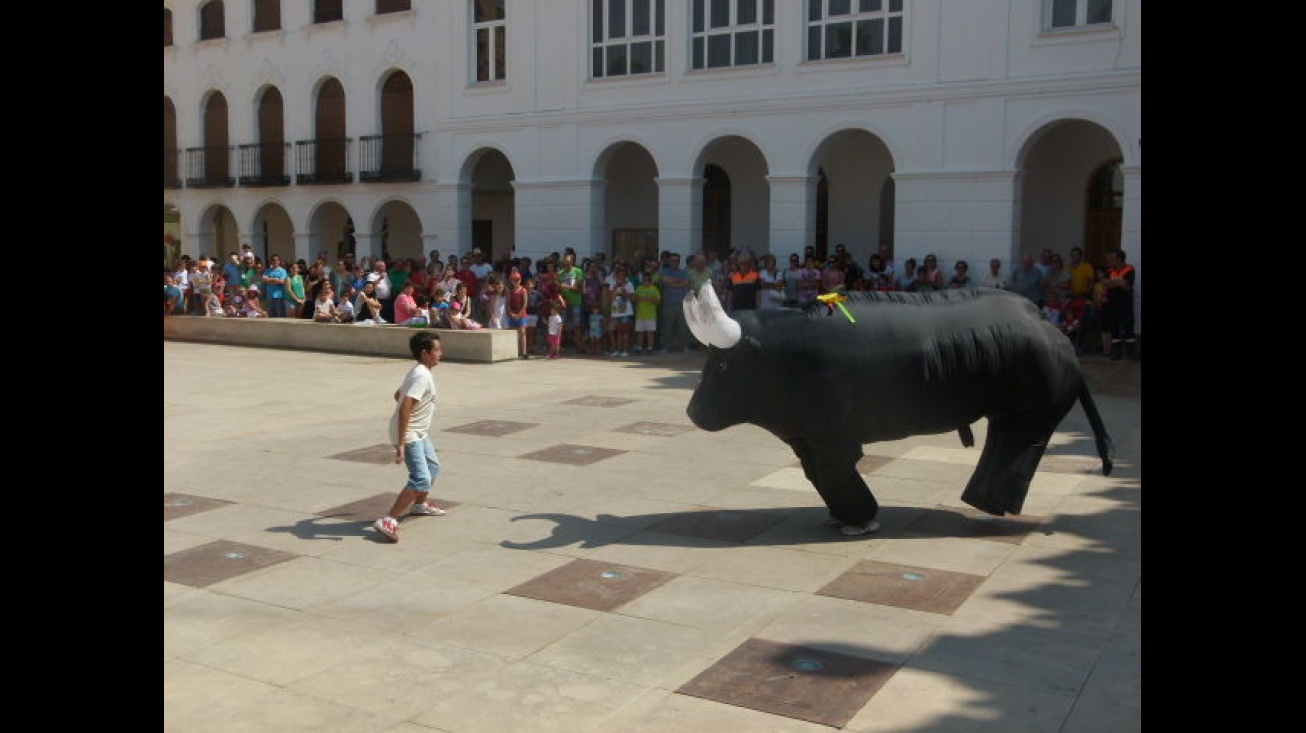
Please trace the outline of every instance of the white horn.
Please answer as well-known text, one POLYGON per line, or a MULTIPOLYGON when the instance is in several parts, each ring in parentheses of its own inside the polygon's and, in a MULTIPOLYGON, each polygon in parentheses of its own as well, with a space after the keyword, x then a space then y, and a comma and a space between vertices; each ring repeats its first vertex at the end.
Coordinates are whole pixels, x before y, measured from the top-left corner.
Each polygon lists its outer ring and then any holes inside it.
POLYGON ((695 338, 709 345, 724 349, 731 348, 739 342, 741 335, 741 328, 739 323, 727 315, 717 299, 711 282, 702 284, 697 293, 691 287, 682 304, 688 326, 695 338))

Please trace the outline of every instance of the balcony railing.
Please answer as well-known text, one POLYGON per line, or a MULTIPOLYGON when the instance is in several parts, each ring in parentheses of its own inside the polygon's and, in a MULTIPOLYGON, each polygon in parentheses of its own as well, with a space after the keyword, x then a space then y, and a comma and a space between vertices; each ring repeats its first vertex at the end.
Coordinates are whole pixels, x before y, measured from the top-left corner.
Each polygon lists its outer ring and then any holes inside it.
POLYGON ((360 182, 395 182, 418 181, 421 177, 421 171, 417 166, 421 133, 391 134, 360 137, 360 182))
POLYGON ((232 187, 237 181, 230 175, 235 148, 231 146, 203 147, 185 149, 186 187, 193 188, 232 187))
POLYGON ((353 183, 354 177, 348 163, 352 144, 351 137, 342 139, 312 140, 303 140, 295 142, 296 170, 296 182, 300 184, 332 184, 353 183))
POLYGON ((291 144, 287 143, 244 144, 238 147, 239 163, 239 186, 290 186, 291 178, 287 166, 290 161, 291 144))
POLYGON ((174 189, 181 188, 182 185, 178 167, 180 156, 180 152, 175 149, 165 149, 164 154, 165 159, 164 166, 164 189, 174 189))

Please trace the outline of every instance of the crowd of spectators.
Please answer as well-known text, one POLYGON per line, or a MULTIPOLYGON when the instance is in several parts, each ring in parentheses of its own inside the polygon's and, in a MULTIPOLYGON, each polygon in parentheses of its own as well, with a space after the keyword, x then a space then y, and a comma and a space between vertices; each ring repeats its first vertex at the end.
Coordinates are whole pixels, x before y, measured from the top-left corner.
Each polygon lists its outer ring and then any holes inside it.
POLYGON ((701 349, 686 326, 681 304, 689 288, 711 283, 726 312, 806 306, 822 294, 866 290, 922 292, 950 288, 992 287, 1010 290, 1031 299, 1074 344, 1079 354, 1099 351, 1118 357, 1132 341, 1132 304, 1125 335, 1119 313, 1112 319, 1106 305, 1117 273, 1111 261, 1097 268, 1085 261, 1081 247, 1071 248, 1069 266, 1052 249, 1044 249, 1038 260, 1025 255, 1008 279, 998 258, 990 259, 985 276, 972 275, 965 259, 952 262, 949 276, 935 254, 896 260, 890 247, 882 244, 862 267, 841 243, 821 262, 812 245, 788 255, 785 267, 769 252, 758 256, 745 247, 721 254, 694 253, 684 262, 679 252, 664 251, 657 257, 608 261, 605 252, 578 261, 573 248, 553 253, 539 261, 511 255, 491 263, 479 248, 444 258, 437 249, 424 258, 328 257, 324 251, 312 262, 284 263, 279 255, 271 255, 267 264, 246 244, 222 260, 185 257, 164 272, 165 314, 209 317, 298 318, 326 323, 467 329, 495 328, 517 330, 519 358, 581 354, 616 358, 701 349), (550 348, 550 318, 556 314, 557 349, 550 348))

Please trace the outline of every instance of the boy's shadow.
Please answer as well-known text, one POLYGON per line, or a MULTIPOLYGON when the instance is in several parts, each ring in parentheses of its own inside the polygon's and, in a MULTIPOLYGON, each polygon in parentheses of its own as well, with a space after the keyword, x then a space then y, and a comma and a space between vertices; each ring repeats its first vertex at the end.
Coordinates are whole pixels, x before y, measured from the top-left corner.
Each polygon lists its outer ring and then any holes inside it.
POLYGON ((372 522, 367 520, 342 522, 337 520, 329 521, 332 517, 316 517, 311 519, 305 519, 288 526, 276 526, 267 528, 269 532, 290 534, 301 540, 319 540, 340 541, 350 537, 363 537, 379 541, 381 536, 370 530, 372 522))

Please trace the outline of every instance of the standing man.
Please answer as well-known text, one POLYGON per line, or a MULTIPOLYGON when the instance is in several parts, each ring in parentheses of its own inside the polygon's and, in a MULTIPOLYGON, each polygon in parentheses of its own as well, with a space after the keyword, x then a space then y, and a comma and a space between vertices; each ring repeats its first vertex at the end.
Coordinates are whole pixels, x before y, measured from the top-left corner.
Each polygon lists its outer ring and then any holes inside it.
POLYGON ((1013 274, 1011 281, 1011 290, 1030 299, 1039 308, 1043 308, 1046 289, 1046 280, 1042 272, 1036 265, 1033 258, 1027 254, 1019 259, 1019 266, 1013 274))
POLYGON ((471 269, 477 280, 476 288, 469 287, 469 296, 472 300, 473 312, 473 318, 484 324, 488 323, 489 315, 487 307, 489 300, 481 298, 479 294, 488 292, 486 288, 488 277, 494 270, 480 248, 473 248, 471 255, 472 260, 471 269))
POLYGON ((410 351, 417 363, 408 372, 394 396, 397 405, 390 422, 390 439, 395 448, 395 463, 404 463, 408 471, 407 481, 388 513, 374 522, 373 528, 391 542, 399 542, 398 518, 406 515, 427 516, 444 516, 446 512, 428 500, 429 491, 442 470, 438 455, 430 437, 430 427, 435 410, 436 384, 432 371, 441 362, 442 348, 439 335, 434 330, 422 329, 409 339, 410 351))
POLYGON ((896 282, 901 265, 893 258, 893 248, 889 243, 881 242, 878 246, 877 250, 885 265, 885 273, 889 282, 896 282))
POLYGON ((683 310, 683 303, 689 284, 689 273, 681 267, 681 255, 671 251, 666 258, 666 263, 659 271, 656 280, 662 289, 661 316, 659 323, 661 330, 660 343, 662 353, 674 352, 680 350, 690 353, 690 337, 683 310))
POLYGON ((274 254, 270 260, 270 267, 263 273, 262 280, 268 301, 268 318, 285 318, 287 314, 286 307, 286 286, 289 276, 279 256, 274 254))
POLYGON ((1070 251, 1070 263, 1067 269, 1069 276, 1069 290, 1071 297, 1078 298, 1091 299, 1095 273, 1094 267, 1084 259, 1084 253, 1082 247, 1073 247, 1070 251))
POLYGON ((1106 299, 1102 325, 1104 342, 1109 332, 1110 344, 1110 360, 1120 360, 1124 355, 1136 360, 1136 336, 1134 332, 1134 287, 1136 272, 1132 265, 1126 264, 1124 249, 1110 249, 1105 254, 1107 270, 1104 288, 1106 299))
POLYGON ((576 264, 575 253, 568 248, 559 267, 558 276, 559 288, 566 304, 566 312, 564 318, 565 329, 572 333, 571 344, 579 350, 584 338, 584 331, 587 326, 587 318, 584 309, 584 302, 583 286, 585 274, 576 264))

